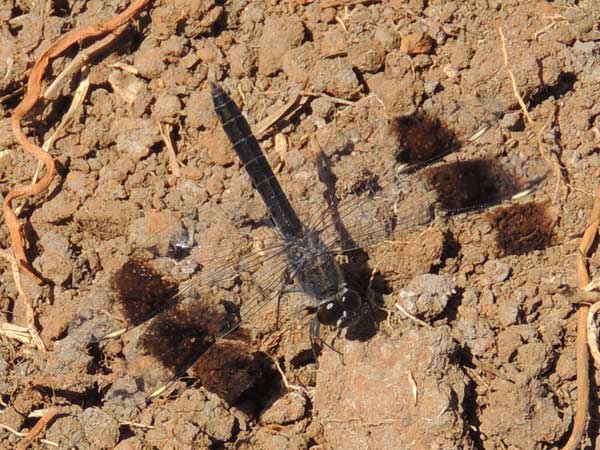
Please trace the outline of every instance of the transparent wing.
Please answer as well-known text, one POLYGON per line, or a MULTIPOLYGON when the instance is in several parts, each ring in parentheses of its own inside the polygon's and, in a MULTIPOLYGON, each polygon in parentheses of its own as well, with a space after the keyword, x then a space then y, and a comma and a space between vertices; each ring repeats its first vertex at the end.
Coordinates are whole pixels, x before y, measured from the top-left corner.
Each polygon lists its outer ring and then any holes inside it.
MULTIPOLYGON (((446 157, 451 152, 444 152, 441 158, 433 157, 430 162, 419 162, 412 166, 391 158, 385 162, 379 172, 353 170, 356 174, 354 183, 342 190, 342 200, 328 199, 329 207, 317 211, 309 216, 308 225, 322 232, 326 245, 334 252, 343 252, 359 248, 365 248, 384 240, 393 240, 398 233, 424 226, 437 217, 472 212, 507 202, 528 194, 544 180, 548 172, 546 162, 539 159, 524 161, 514 156, 466 160, 461 162, 459 152, 446 157)), ((366 167, 378 167, 375 162, 366 167)), ((350 161, 350 167, 356 166, 350 161)))
MULTIPOLYGON (((76 318, 69 332, 80 342, 97 344, 104 354, 124 357, 125 365, 101 365, 94 370, 112 374, 109 398, 116 401, 131 400, 142 401, 171 379, 180 375, 192 366, 204 385, 214 383, 206 374, 215 372, 215 361, 229 361, 221 372, 232 380, 226 397, 233 400, 260 375, 259 364, 249 334, 266 333, 276 325, 277 299, 297 268, 290 267, 283 251, 283 244, 274 230, 262 226, 242 232, 215 217, 217 225, 185 234, 183 225, 156 220, 153 227, 142 223, 128 240, 139 249, 98 279, 98 290, 89 293, 88 308, 76 318), (122 335, 122 348, 116 348, 108 338, 122 335)), ((513 160, 479 160, 461 164, 454 155, 431 166, 415 170, 391 156, 384 161, 379 154, 356 161, 351 154, 347 160, 339 161, 331 170, 351 172, 353 182, 343 186, 334 185, 322 205, 304 217, 308 226, 321 232, 327 248, 337 253, 365 247, 393 237, 396 232, 424 225, 432 220, 435 211, 450 213, 504 201, 528 186, 535 177, 513 160), (477 194, 481 191, 487 194, 487 199, 477 194), (469 174, 479 174, 474 180, 469 174)))
MULTIPOLYGON (((239 329, 240 324, 271 303, 280 291, 286 277, 287 266, 281 243, 273 230, 264 227, 259 231, 255 230, 245 238, 238 233, 229 237, 228 244, 217 236, 226 236, 230 230, 222 225, 218 233, 210 229, 195 235, 192 244, 179 222, 155 232, 148 230, 132 233, 131 241, 140 241, 136 236, 151 235, 141 246, 118 264, 98 276, 96 289, 86 295, 86 307, 71 323, 69 334, 78 344, 89 345, 105 356, 92 371, 112 374, 110 397, 116 401, 143 400, 166 382, 182 374, 220 338, 239 339, 244 335, 239 329), (118 363, 120 355, 124 360, 124 364, 118 363), (173 252, 180 253, 174 259, 173 252)), ((246 351, 233 357, 238 361, 248 361, 252 373, 256 372, 253 353, 246 351)), ((212 358, 223 358, 213 352, 212 358)), ((240 383, 232 389, 240 390, 240 383)), ((242 342, 237 347, 248 345, 242 342)))

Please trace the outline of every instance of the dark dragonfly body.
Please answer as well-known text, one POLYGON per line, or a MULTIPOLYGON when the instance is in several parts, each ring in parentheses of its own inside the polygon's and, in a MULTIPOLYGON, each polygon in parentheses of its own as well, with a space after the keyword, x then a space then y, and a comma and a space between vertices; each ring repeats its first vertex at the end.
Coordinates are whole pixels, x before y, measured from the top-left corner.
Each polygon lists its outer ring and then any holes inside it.
POLYGON ((319 324, 332 325, 343 327, 351 325, 361 305, 360 296, 348 287, 342 272, 332 253, 324 243, 318 231, 308 228, 301 222, 282 189, 255 137, 238 107, 222 88, 212 83, 212 97, 215 109, 225 132, 268 210, 277 229, 282 236, 284 244, 283 248, 293 272, 287 275, 296 280, 301 290, 316 302, 317 313, 311 324, 311 338, 318 337, 319 324))

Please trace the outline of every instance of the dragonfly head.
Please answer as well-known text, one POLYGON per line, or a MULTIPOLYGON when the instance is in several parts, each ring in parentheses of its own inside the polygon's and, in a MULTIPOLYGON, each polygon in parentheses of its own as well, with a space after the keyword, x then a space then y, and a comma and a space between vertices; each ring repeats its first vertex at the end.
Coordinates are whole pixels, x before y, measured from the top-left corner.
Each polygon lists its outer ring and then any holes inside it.
POLYGON ((354 320, 362 304, 362 300, 358 293, 351 289, 345 288, 342 292, 327 300, 320 305, 317 310, 317 319, 321 324, 328 325, 334 325, 340 328, 349 326, 354 320))

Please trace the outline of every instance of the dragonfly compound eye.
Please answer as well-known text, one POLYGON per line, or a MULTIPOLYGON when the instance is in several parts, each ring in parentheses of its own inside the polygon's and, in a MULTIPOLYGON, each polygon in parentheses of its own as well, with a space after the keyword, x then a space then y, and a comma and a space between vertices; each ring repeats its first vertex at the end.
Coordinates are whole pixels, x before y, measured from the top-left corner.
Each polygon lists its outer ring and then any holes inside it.
POLYGON ((344 312, 344 306, 342 302, 337 300, 332 300, 320 306, 317 311, 317 319, 321 324, 328 325, 335 325, 342 316, 344 312))
POLYGON ((342 301, 344 309, 349 313, 353 313, 358 311, 361 306, 362 302, 361 298, 358 293, 352 290, 348 290, 342 297, 342 301))
POLYGON ((335 325, 339 327, 344 327, 349 325, 352 321, 355 315, 359 310, 362 302, 360 297, 355 291, 347 290, 341 298, 329 301, 320 306, 317 311, 317 318, 319 322, 325 325, 335 325))

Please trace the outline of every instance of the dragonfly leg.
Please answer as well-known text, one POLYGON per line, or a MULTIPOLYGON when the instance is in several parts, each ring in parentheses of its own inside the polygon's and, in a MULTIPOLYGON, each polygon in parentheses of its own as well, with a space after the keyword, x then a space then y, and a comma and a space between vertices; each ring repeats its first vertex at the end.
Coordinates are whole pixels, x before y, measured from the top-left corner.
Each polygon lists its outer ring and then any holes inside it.
POLYGON ((276 318, 276 326, 279 327, 279 317, 281 301, 281 298, 285 295, 293 293, 300 293, 304 294, 304 291, 297 287, 291 284, 292 278, 290 274, 286 271, 283 282, 281 286, 277 295, 276 318))
POLYGON ((310 321, 309 337, 313 356, 318 368, 318 346, 324 346, 328 348, 336 353, 341 357, 343 363, 343 353, 335 348, 331 345, 324 341, 320 336, 320 323, 316 316, 310 321))

